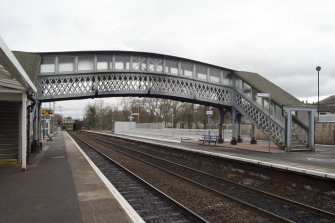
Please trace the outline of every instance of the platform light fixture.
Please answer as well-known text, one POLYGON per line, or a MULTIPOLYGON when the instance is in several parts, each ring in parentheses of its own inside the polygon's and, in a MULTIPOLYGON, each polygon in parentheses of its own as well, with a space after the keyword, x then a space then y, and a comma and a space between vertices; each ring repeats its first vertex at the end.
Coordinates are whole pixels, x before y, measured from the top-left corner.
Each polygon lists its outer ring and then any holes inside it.
POLYGON ((319 72, 321 69, 321 67, 319 66, 317 66, 316 69, 318 73, 318 102, 317 107, 318 119, 318 123, 319 121, 319 72))
POLYGON ((268 98, 269 102, 269 106, 268 111, 269 115, 268 128, 269 134, 269 138, 268 141, 269 139, 268 149, 270 154, 271 139, 271 135, 272 131, 271 126, 271 94, 269 93, 257 93, 257 97, 266 98, 268 98))

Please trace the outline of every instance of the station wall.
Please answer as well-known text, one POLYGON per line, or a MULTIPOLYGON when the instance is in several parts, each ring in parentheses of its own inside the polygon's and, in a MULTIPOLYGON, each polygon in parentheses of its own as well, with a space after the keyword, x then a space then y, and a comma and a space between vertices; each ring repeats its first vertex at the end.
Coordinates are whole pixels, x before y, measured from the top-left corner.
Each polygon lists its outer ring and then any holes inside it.
POLYGON ((329 123, 315 123, 315 132, 316 130, 315 137, 315 143, 318 144, 335 145, 335 123, 333 122, 329 123))

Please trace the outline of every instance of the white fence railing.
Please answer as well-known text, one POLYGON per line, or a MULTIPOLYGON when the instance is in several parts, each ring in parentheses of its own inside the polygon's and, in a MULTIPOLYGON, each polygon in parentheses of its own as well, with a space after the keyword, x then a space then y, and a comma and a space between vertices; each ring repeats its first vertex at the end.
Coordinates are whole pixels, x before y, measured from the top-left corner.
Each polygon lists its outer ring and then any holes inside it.
POLYGON ((319 118, 319 122, 335 122, 335 115, 320 115, 319 118))
MULTIPOLYGON (((115 124, 114 132, 120 134, 130 134, 149 137, 156 138, 163 138, 177 140, 197 140, 204 135, 209 135, 207 134, 216 135, 220 134, 218 129, 191 129, 169 128, 164 128, 161 123, 137 123, 135 126, 134 122, 125 122, 121 124, 115 124)), ((224 133, 223 137, 225 141, 231 140, 232 136, 231 124, 223 124, 224 133)), ((242 138, 246 139, 250 139, 250 135, 242 135, 242 138)))

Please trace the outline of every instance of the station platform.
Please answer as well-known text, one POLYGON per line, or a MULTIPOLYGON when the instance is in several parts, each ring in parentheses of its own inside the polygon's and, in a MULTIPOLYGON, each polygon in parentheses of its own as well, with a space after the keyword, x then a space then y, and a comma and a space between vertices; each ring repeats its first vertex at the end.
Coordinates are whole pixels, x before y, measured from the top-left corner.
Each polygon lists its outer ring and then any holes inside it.
POLYGON ((143 135, 121 134, 113 134, 112 132, 104 131, 103 134, 112 135, 129 139, 137 140, 176 148, 186 150, 195 151, 201 153, 210 154, 215 156, 247 162, 267 167, 271 167, 300 173, 335 180, 335 145, 316 145, 315 152, 306 151, 292 152, 286 152, 275 145, 271 144, 270 149, 268 145, 268 141, 258 141, 258 144, 251 145, 249 141, 236 144, 231 146, 230 141, 222 144, 216 144, 212 143, 209 145, 206 143, 202 144, 195 140, 184 140, 180 141, 172 140, 168 138, 147 136, 143 135))
POLYGON ((105 179, 101 178, 100 173, 95 170, 66 132, 60 132, 54 136, 52 141, 45 141, 42 151, 37 154, 32 154, 30 161, 26 171, 22 172, 20 167, 14 166, 0 168, 0 223, 17 222, 32 222, 36 223, 43 222, 55 223, 64 222, 75 223, 86 222, 113 222, 117 223, 140 222, 144 222, 137 214, 120 196, 113 186, 106 184, 105 179))
MULTIPOLYGON (((0 167, 0 223, 15 222, 99 222, 115 222, 122 223, 143 221, 131 207, 125 202, 112 185, 108 184, 99 171, 95 169, 82 152, 71 139, 66 132, 60 132, 53 137, 53 141, 45 141, 42 152, 32 155, 27 170, 23 173, 20 167, 0 167)), ((269 167, 280 168, 335 180, 335 146, 316 145, 316 152, 301 152, 287 153, 272 146, 269 153, 267 142, 260 142, 256 145, 251 145, 247 142, 232 146, 228 143, 213 145, 208 145, 189 140, 181 142, 175 142, 168 139, 147 137, 142 136, 113 134, 105 131, 104 134, 156 144, 218 156, 226 158, 239 160, 269 167)))

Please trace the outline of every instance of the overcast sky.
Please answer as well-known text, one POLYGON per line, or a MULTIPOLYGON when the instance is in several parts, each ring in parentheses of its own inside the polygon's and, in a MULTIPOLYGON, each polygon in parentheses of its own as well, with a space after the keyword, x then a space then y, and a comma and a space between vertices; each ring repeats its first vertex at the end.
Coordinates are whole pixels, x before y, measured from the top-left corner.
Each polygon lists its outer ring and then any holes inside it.
MULTIPOLYGON (((55 1, 39 0, 0 0, 0 33, 10 49, 32 52, 86 50, 122 50, 143 51, 173 55, 201 61, 233 69, 259 73, 263 76, 301 100, 317 101, 317 75, 316 66, 321 66, 320 77, 320 100, 335 93, 335 0, 329 0, 176 0, 98 0, 94 1, 80 0, 59 0, 55 1)), ((78 102, 57 102, 56 107, 61 106, 64 113, 81 116, 81 108, 91 100, 78 102)))

